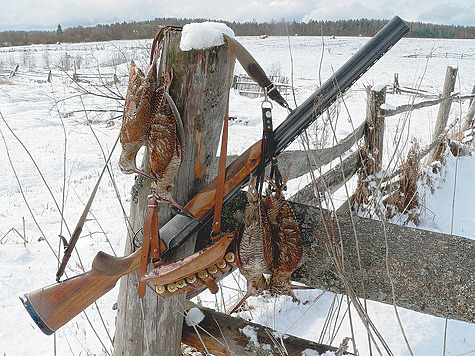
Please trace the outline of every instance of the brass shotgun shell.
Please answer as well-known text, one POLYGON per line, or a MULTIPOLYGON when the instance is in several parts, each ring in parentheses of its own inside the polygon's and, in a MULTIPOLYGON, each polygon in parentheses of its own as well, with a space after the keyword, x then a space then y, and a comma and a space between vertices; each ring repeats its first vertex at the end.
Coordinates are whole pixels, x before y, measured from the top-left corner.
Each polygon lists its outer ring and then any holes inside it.
POLYGON ((223 269, 225 268, 227 264, 225 260, 226 259, 220 259, 216 264, 216 265, 219 269, 223 269))
POLYGON ((188 283, 183 279, 182 279, 175 282, 178 288, 181 289, 185 289, 188 285, 188 283))
POLYGON ((219 268, 222 273, 225 273, 229 271, 232 267, 232 265, 228 263, 227 263, 225 259, 220 259, 216 264, 218 268, 219 268))
POLYGON ((187 281, 190 286, 191 284, 194 288, 198 288, 204 285, 205 284, 203 280, 199 279, 196 275, 197 274, 193 274, 191 275, 186 277, 186 281, 187 281))
POLYGON ((226 254, 224 258, 227 262, 233 265, 235 264, 235 256, 233 252, 230 252, 226 253, 226 254))
POLYGON ((184 279, 182 279, 178 281, 177 280, 176 284, 179 289, 185 291, 190 291, 194 289, 196 287, 192 284, 190 284, 184 279))
POLYGON ((207 271, 206 270, 202 270, 198 272, 198 277, 203 280, 207 280, 209 277, 209 275, 207 271))
POLYGON ((207 268, 208 273, 210 274, 213 279, 215 279, 222 275, 223 272, 218 268, 216 264, 214 264, 207 268))
POLYGON ((176 293, 178 291, 178 287, 177 287, 176 283, 172 283, 167 285, 167 291, 171 293, 176 293))

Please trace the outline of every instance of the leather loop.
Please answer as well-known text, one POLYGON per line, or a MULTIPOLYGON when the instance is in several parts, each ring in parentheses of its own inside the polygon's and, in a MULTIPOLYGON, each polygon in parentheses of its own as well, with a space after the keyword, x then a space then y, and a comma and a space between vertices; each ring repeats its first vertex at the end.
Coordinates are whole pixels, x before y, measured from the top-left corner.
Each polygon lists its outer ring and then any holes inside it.
MULTIPOLYGON (((149 262, 150 258, 150 247, 151 239, 150 237, 152 229, 154 215, 156 215, 157 207, 157 203, 154 197, 152 195, 149 199, 146 216, 144 223, 143 234, 143 242, 141 252, 140 269, 139 273, 141 277, 146 274, 147 270, 147 266, 149 262)), ((139 297, 143 298, 145 291, 146 283, 139 281, 139 297)), ((158 220, 157 222, 157 230, 158 228, 158 220)))
POLYGON ((158 215, 158 208, 157 204, 155 208, 153 211, 151 229, 151 234, 150 251, 149 255, 150 259, 160 259, 161 257, 161 244, 165 244, 160 240, 159 236, 158 215))
POLYGON ((164 33, 168 30, 182 31, 182 26, 176 26, 168 25, 160 28, 154 38, 152 45, 150 57, 150 65, 156 66, 152 69, 153 71, 153 76, 156 80, 157 78, 157 70, 156 65, 154 65, 154 61, 155 57, 159 55, 161 43, 164 36, 164 33))
POLYGON ((268 89, 268 93, 269 97, 283 107, 289 109, 289 106, 278 90, 272 83, 262 68, 248 51, 235 39, 223 34, 226 39, 228 43, 232 42, 234 46, 234 50, 236 57, 241 64, 243 68, 246 72, 260 87, 268 89))

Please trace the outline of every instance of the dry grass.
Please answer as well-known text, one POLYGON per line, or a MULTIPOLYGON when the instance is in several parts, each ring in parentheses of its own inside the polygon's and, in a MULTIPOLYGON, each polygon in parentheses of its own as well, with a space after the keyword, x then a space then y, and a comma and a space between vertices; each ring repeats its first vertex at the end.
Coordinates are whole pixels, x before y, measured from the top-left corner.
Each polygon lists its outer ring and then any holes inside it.
POLYGON ((419 161, 418 156, 420 149, 419 144, 414 140, 405 160, 399 167, 400 175, 399 186, 397 190, 393 192, 387 201, 387 218, 391 218, 398 213, 401 214, 407 214, 407 221, 411 221, 417 225, 419 224, 420 212, 420 202, 417 183, 421 175, 420 161, 419 161))

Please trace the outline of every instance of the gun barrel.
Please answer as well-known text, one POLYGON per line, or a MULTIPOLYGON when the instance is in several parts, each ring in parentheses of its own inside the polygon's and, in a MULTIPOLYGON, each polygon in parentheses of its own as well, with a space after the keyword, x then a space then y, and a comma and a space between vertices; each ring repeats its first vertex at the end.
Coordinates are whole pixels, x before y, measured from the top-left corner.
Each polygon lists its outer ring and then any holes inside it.
MULTIPOLYGON (((289 114, 287 118, 275 129, 274 139, 276 146, 275 151, 277 155, 281 152, 314 121, 345 91, 357 80, 380 58, 410 30, 401 17, 395 16, 369 41, 302 104, 289 114)), ((188 219, 183 224, 183 228, 167 244, 170 250, 179 246, 186 240, 187 236, 198 229, 209 221, 213 215, 215 209, 210 209, 200 220, 188 219)), ((224 197, 224 205, 233 199, 250 175, 246 175, 246 178, 224 197)), ((173 224, 175 217, 168 223, 173 224)), ((267 157, 268 163, 271 157, 267 157)))
POLYGON ((340 68, 317 90, 303 103, 292 112, 289 115, 275 130, 276 153, 279 154, 320 115, 343 93, 395 44, 402 38, 405 33, 409 31, 409 28, 400 17, 396 16, 382 28, 382 29, 355 54, 340 68))

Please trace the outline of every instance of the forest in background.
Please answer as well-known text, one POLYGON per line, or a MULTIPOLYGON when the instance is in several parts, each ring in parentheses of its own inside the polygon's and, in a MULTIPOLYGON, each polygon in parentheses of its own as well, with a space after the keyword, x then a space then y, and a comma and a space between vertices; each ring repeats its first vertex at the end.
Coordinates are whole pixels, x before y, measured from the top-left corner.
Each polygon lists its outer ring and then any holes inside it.
MULTIPOLYGON (((205 19, 156 18, 150 21, 116 23, 112 24, 100 24, 90 27, 84 27, 80 26, 63 29, 59 24, 56 31, 8 31, 0 32, 0 47, 36 44, 50 44, 60 42, 67 42, 71 43, 139 39, 153 38, 159 26, 168 25, 178 25, 182 26, 188 23, 210 21, 205 19)), ((317 21, 311 20, 307 22, 285 22, 284 20, 259 23, 254 21, 248 22, 232 22, 222 21, 235 31, 236 36, 258 36, 262 35, 275 36, 295 35, 304 36, 360 36, 371 37, 389 20, 365 19, 357 20, 317 21)), ((430 38, 442 38, 475 39, 475 26, 441 25, 417 22, 406 22, 411 30, 405 37, 430 38)))

